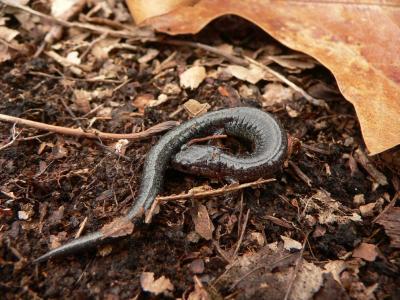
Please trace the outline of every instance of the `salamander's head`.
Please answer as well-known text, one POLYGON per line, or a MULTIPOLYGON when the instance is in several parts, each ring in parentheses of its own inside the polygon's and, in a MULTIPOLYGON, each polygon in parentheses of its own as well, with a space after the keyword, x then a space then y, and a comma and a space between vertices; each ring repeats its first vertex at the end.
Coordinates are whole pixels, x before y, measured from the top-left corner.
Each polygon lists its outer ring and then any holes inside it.
POLYGON ((193 145, 192 146, 186 147, 176 154, 172 161, 173 167, 183 166, 185 167, 189 167, 195 165, 203 164, 207 162, 208 159, 210 159, 210 150, 209 152, 210 146, 193 145))
POLYGON ((202 175, 209 176, 213 174, 209 174, 210 170, 209 166, 221 152, 218 148, 210 146, 202 145, 193 145, 188 147, 184 148, 173 157, 171 161, 171 165, 173 168, 183 172, 198 175, 202 175))

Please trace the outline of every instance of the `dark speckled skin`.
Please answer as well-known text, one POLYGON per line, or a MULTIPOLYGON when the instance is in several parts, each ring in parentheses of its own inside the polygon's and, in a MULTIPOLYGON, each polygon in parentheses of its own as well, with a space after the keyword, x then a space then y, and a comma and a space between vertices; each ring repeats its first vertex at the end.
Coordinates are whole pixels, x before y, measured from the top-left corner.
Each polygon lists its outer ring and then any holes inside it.
MULTIPOLYGON (((162 189, 165 171, 169 167, 172 157, 172 165, 176 168, 185 172, 204 176, 220 178, 226 177, 233 178, 239 181, 247 181, 270 176, 280 168, 287 152, 287 139, 285 131, 277 121, 269 114, 254 108, 241 107, 215 111, 190 120, 171 130, 163 136, 148 154, 145 163, 141 183, 137 199, 125 218, 137 223, 144 211, 150 208, 154 200, 162 189), (181 147, 194 138, 201 137, 214 132, 216 128, 223 128, 228 135, 234 136, 251 142, 253 146, 253 152, 245 156, 236 156, 226 153, 215 147, 197 145, 184 148, 181 152, 181 147)), ((98 231, 72 241, 41 256, 34 262, 40 262, 56 256, 66 255, 104 243, 109 239, 104 237, 102 232, 98 231)))

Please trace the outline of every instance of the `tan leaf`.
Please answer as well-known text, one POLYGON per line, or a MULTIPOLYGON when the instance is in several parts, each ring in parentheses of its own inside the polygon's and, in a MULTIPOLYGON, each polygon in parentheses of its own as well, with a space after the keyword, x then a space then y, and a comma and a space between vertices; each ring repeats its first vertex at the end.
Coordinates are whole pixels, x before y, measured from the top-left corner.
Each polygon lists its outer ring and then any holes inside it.
POLYGON ((326 272, 330 272, 335 280, 339 283, 341 284, 340 275, 346 268, 346 262, 342 260, 336 260, 334 261, 329 261, 326 265, 325 263, 324 270, 325 268, 326 272))
POLYGON ((5 42, 4 43, 0 43, 0 63, 11 59, 12 57, 12 49, 6 44, 9 43, 14 42, 13 46, 18 49, 20 47, 17 41, 13 41, 15 37, 19 35, 19 32, 13 29, 11 29, 5 26, 0 26, 0 40, 4 40, 5 42))
POLYGON ((9 47, 7 46, 8 45, 0 44, 0 63, 11 59, 11 54, 9 50, 9 47))
POLYGON ((359 208, 360 212, 363 217, 369 217, 374 215, 374 211, 376 204, 374 203, 367 203, 369 204, 361 205, 359 208))
POLYGON ((4 26, 0 26, 0 39, 4 40, 8 42, 11 42, 18 34, 19 36, 19 32, 15 30, 4 26))
POLYGON ((211 106, 207 103, 201 103, 194 99, 190 99, 186 102, 185 102, 183 106, 186 111, 191 117, 198 116, 207 112, 210 107, 211 106))
POLYGON ((353 252, 352 256, 357 258, 361 258, 367 261, 371 261, 369 262, 375 261, 376 258, 378 254, 376 245, 367 243, 361 243, 353 252))
POLYGON ((213 239, 212 238, 212 234, 214 230, 214 227, 212 222, 210 219, 206 206, 200 204, 193 209, 192 214, 192 218, 195 225, 195 231, 202 237, 207 240, 213 239))
POLYGON ((154 97, 153 95, 148 93, 149 94, 145 94, 139 95, 134 99, 133 103, 138 109, 140 113, 144 113, 144 109, 152 103, 154 102, 154 97))
POLYGON ((299 242, 288 237, 281 235, 281 237, 284 242, 284 249, 289 250, 287 251, 294 250, 292 249, 298 250, 302 249, 302 244, 299 242))
POLYGON ((140 281, 142 289, 145 291, 150 292, 156 295, 170 291, 174 291, 174 287, 169 279, 164 276, 162 276, 156 280, 154 278, 154 273, 150 272, 143 272, 140 277, 140 281))
POLYGON ((180 76, 180 83, 181 87, 185 88, 196 89, 206 77, 206 71, 204 67, 200 66, 194 66, 184 71, 180 76))
POLYGON ((231 65, 226 68, 226 72, 239 79, 242 80, 246 81, 250 83, 255 84, 259 81, 264 78, 264 74, 265 74, 264 70, 257 66, 253 65, 252 65, 248 68, 242 66, 236 65, 231 65))
POLYGON ((95 57, 96 59, 101 60, 107 59, 109 56, 109 52, 118 44, 120 40, 119 38, 114 38, 108 37, 98 41, 98 42, 94 44, 91 50, 91 52, 95 57))
POLYGON ((166 14, 148 19, 145 23, 153 26, 156 30, 172 34, 180 34, 197 33, 212 20, 222 15, 231 14, 238 15, 258 25, 276 39, 288 47, 305 53, 315 58, 332 72, 344 97, 353 104, 359 119, 364 139, 371 154, 379 153, 400 144, 400 55, 400 27, 400 10, 394 6, 377 5, 349 4, 340 1, 314 4, 314 2, 294 1, 251 0, 247 1, 219 0, 201 0, 194 5, 178 8, 166 14))
POLYGON ((263 99, 262 103, 264 107, 272 106, 276 104, 279 104, 288 102, 292 100, 293 100, 294 92, 293 90, 278 83, 270 83, 265 86, 264 90, 265 90, 263 95, 262 96, 263 99))
POLYGON ((353 202, 358 208, 361 205, 365 204, 365 199, 364 194, 358 194, 353 197, 353 202))

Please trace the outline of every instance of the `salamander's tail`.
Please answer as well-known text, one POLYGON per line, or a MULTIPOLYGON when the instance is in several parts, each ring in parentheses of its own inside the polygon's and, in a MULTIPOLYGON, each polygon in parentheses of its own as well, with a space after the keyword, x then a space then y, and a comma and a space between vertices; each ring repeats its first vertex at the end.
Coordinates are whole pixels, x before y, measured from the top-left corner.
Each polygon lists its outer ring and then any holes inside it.
POLYGON ((41 256, 33 261, 35 263, 39 263, 47 260, 52 257, 68 255, 80 251, 81 249, 85 249, 97 246, 105 243, 108 239, 104 237, 103 233, 99 231, 89 234, 77 239, 75 239, 57 248, 52 250, 41 256))

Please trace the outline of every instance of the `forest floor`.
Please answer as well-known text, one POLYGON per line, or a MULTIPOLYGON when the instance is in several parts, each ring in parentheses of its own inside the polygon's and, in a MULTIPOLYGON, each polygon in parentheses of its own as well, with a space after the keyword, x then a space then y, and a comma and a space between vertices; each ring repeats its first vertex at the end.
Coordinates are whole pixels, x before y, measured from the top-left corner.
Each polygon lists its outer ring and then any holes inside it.
MULTIPOLYGON (((256 107, 272 113, 281 121, 292 142, 292 152, 273 182, 211 197, 163 202, 149 224, 141 224, 126 238, 93 250, 33 265, 32 260, 80 234, 91 233, 127 212, 132 205, 140 183, 144 158, 161 135, 125 144, 120 152, 115 151, 117 142, 73 137, 6 123, 0 123, 0 292, 3 299, 59 298, 142 299, 164 298, 203 299, 360 299, 400 299, 400 256, 379 222, 388 206, 395 206, 400 187, 399 175, 380 157, 367 157, 354 107, 342 97, 330 72, 311 58, 288 49, 251 24, 234 17, 222 18, 209 25, 198 35, 179 38, 183 41, 195 41, 238 55, 251 57, 282 74, 313 97, 322 100, 326 105, 315 105, 270 74, 254 84, 231 75, 226 69, 232 62, 221 56, 190 46, 135 41, 105 36, 95 43, 96 35, 83 29, 69 28, 60 40, 36 57, 32 55, 41 42, 34 30, 28 32, 16 17, 8 16, 7 26, 20 32, 19 43, 26 44, 30 54, 18 53, 0 65, 0 113, 54 125, 77 128, 95 128, 104 132, 121 133, 137 132, 168 120, 184 121, 191 117, 182 105, 190 99, 209 105, 209 111, 238 106, 256 107), (205 66, 207 77, 194 89, 183 87, 179 76, 193 65, 205 66), (56 60, 53 51, 66 58, 68 53, 77 52, 81 59, 75 69, 56 60)), ((179 194, 197 187, 221 187, 226 183, 168 170, 163 195, 179 194)))

